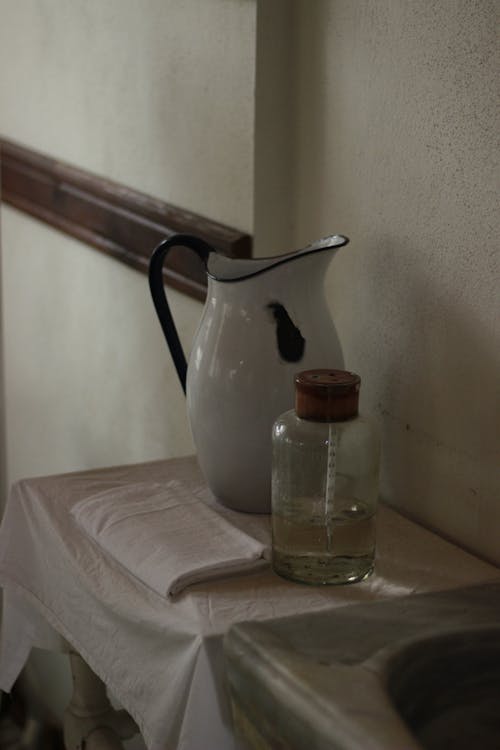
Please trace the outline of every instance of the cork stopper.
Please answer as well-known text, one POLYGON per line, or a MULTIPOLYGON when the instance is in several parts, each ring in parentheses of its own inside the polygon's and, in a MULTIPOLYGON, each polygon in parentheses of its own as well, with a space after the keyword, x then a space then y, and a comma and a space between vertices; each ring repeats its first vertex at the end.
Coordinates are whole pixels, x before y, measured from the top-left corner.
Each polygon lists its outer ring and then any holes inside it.
POLYGON ((358 413, 359 390, 361 381, 359 375, 347 371, 328 369, 316 369, 301 372, 295 376, 295 407, 296 413, 299 418, 315 421, 325 422, 344 421, 356 417, 358 413))

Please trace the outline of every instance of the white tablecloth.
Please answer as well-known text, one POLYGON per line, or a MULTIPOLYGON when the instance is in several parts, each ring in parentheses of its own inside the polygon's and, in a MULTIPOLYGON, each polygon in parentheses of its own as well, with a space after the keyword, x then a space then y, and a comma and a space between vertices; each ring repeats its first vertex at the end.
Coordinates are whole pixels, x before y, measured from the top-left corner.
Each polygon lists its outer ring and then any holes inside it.
MULTIPOLYGON (((253 574, 193 585, 173 600, 160 596, 131 576, 79 530, 70 510, 78 501, 109 489, 127 488, 134 483, 178 480, 199 489, 204 484, 194 457, 48 477, 23 480, 12 486, 0 534, 0 582, 5 592, 0 663, 0 688, 8 692, 23 666, 32 646, 63 649, 61 635, 76 649, 138 723, 149 750, 233 750, 229 704, 225 686, 222 643, 224 634, 234 622, 281 617, 307 611, 325 610, 353 603, 500 579, 500 571, 407 520, 383 505, 378 514, 378 554, 375 574, 361 584, 339 587, 309 587, 284 581, 267 569, 253 574)), ((241 530, 269 543, 269 517, 235 514, 241 530)))

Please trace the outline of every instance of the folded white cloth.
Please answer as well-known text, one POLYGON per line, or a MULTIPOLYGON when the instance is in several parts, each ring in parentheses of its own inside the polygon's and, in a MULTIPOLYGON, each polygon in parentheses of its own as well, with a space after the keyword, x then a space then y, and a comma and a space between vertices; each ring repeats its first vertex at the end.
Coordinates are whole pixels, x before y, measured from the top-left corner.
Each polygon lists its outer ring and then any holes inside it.
POLYGON ((71 512, 79 527, 131 574, 162 596, 174 596, 191 584, 254 570, 264 565, 269 557, 269 546, 253 538, 234 525, 181 483, 174 480, 164 484, 143 482, 101 492, 75 504, 71 512))

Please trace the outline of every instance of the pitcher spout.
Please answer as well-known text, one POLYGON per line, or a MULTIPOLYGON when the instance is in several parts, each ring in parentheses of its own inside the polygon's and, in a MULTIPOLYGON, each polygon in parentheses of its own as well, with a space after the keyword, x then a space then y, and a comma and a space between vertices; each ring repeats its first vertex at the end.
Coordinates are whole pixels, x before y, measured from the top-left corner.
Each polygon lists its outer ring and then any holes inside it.
POLYGON ((246 279, 263 273, 275 267, 288 263, 306 255, 328 250, 337 249, 348 244, 349 240, 345 235, 335 234, 320 239, 301 249, 284 254, 262 258, 240 259, 230 258, 214 252, 209 255, 206 262, 207 274, 218 282, 234 282, 246 279))

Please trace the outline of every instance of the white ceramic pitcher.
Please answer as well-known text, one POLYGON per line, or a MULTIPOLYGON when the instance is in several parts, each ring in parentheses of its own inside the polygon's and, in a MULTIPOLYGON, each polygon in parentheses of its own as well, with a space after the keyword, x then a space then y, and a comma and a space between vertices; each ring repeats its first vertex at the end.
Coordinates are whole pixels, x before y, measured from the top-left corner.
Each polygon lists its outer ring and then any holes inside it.
POLYGON ((271 484, 271 433, 273 422, 279 414, 294 407, 294 376, 298 371, 322 367, 343 369, 343 357, 336 330, 326 303, 324 288, 325 272, 336 250, 347 244, 348 239, 341 235, 334 235, 316 242, 302 250, 270 258, 232 259, 217 252, 201 239, 188 235, 174 235, 160 244, 152 254, 149 269, 150 287, 155 307, 187 399, 188 416, 200 467, 212 492, 225 505, 240 511, 263 513, 270 512, 271 484), (162 270, 166 254, 173 246, 193 249, 205 263, 208 279, 208 291, 204 309, 187 365, 165 295, 162 270))

